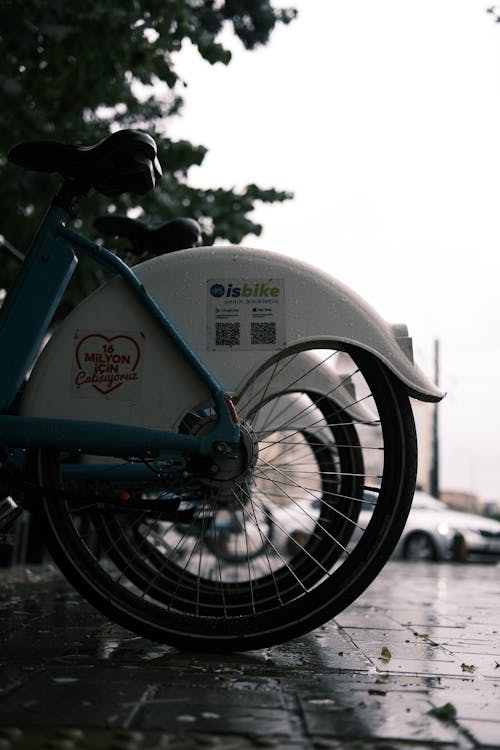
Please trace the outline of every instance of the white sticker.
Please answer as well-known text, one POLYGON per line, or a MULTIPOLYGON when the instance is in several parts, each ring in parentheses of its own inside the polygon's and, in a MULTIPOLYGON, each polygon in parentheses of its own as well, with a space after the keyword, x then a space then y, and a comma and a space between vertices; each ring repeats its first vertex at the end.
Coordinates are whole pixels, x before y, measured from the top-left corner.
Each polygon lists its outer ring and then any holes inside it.
POLYGON ((285 345, 285 314, 284 281, 280 279, 266 279, 258 278, 236 279, 211 279, 207 281, 208 350, 230 349, 249 350, 277 350, 285 345))
POLYGON ((138 400, 140 393, 144 348, 144 334, 140 332, 106 331, 85 331, 77 330, 75 336, 73 355, 71 388, 73 395, 82 398, 104 398, 116 400, 131 401, 138 400))

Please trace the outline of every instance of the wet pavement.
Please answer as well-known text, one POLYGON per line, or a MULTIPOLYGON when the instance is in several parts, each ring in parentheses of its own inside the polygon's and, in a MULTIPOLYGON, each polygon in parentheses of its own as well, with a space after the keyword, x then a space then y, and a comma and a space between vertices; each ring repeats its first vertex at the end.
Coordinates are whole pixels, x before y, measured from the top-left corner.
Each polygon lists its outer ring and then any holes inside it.
POLYGON ((10 571, 0 568, 0 750, 43 748, 75 750, 143 750, 221 748, 225 750, 255 748, 330 748, 394 750, 430 748, 500 748, 500 566, 390 562, 367 592, 329 624, 300 639, 265 650, 223 656, 185 653, 139 638, 103 619, 51 568, 10 571))

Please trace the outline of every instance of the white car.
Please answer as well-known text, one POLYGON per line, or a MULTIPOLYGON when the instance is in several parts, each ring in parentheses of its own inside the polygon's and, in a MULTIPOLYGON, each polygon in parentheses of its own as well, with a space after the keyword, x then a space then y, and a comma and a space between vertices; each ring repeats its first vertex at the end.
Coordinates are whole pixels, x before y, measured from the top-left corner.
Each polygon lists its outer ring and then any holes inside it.
MULTIPOLYGON (((411 510, 402 534, 393 554, 393 558, 417 561, 500 561, 500 522, 475 514, 453 510, 440 501, 417 489, 414 496, 411 510)), ((282 507, 273 508, 271 530, 272 547, 279 552, 294 552, 312 532, 319 509, 318 503, 310 499, 299 499, 282 507)), ((376 495, 369 491, 364 491, 365 507, 361 511, 349 545, 355 544, 362 530, 367 526, 371 516, 369 506, 376 502, 376 495)))
MULTIPOLYGON (((500 522, 475 514, 455 510, 426 493, 416 490, 411 510, 406 525, 392 557, 413 560, 453 560, 457 561, 474 560, 500 560, 500 522)), ((363 526, 369 521, 370 511, 363 510, 360 515, 359 523, 363 526)))

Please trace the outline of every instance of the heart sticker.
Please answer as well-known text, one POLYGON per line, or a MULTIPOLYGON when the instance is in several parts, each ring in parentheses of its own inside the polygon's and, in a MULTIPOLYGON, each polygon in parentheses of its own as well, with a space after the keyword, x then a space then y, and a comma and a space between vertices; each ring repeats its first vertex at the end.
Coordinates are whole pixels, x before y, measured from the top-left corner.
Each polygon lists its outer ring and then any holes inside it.
POLYGON ((106 396, 126 386, 125 390, 130 394, 130 386, 135 386, 132 392, 136 392, 139 383, 142 364, 142 353, 138 338, 143 338, 141 334, 119 333, 108 335, 92 332, 78 333, 74 354, 73 381, 74 386, 80 395, 89 395, 89 389, 106 396))

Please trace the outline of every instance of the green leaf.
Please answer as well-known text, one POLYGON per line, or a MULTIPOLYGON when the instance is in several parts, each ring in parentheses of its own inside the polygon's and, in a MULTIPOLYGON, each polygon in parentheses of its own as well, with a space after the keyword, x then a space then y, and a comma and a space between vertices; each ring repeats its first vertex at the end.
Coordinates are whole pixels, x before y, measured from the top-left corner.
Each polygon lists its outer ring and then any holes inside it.
POLYGON ((473 665, 468 665, 464 663, 462 663, 461 666, 462 671, 465 672, 473 673, 476 669, 477 668, 473 665))
POLYGON ((455 719, 457 714, 456 709, 454 705, 450 703, 447 703, 442 706, 431 709, 428 713, 434 716, 442 721, 447 721, 455 719))

